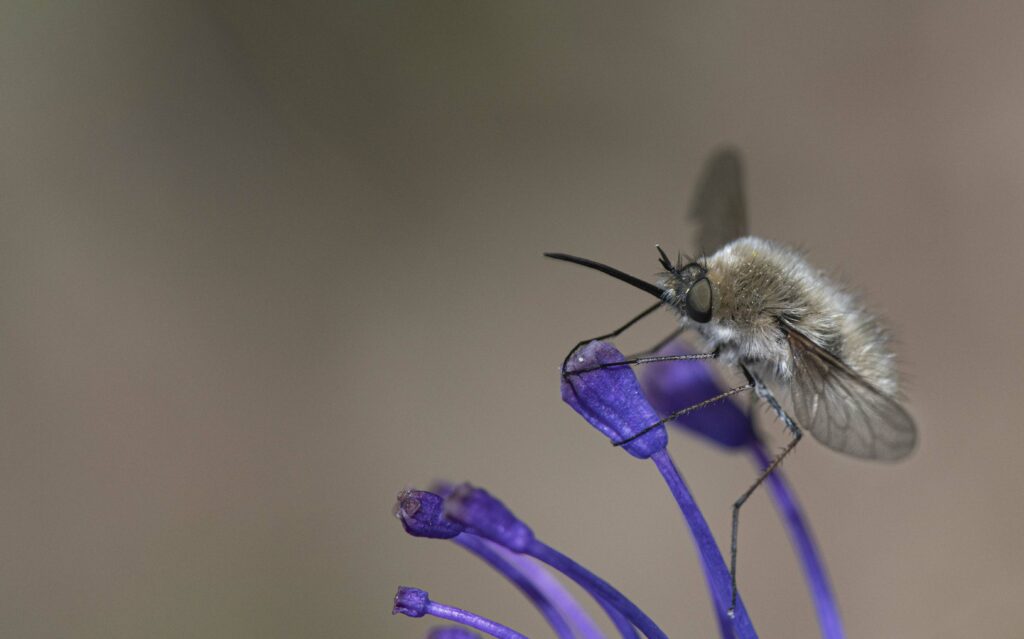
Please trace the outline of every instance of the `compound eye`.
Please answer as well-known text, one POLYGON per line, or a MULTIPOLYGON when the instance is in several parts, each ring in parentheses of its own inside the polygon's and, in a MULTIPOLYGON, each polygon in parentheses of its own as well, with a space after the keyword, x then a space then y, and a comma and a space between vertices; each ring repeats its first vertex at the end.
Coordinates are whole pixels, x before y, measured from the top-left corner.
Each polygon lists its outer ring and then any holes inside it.
POLYGON ((712 311, 712 289, 709 281, 705 278, 701 278, 694 283, 687 292, 686 301, 686 313, 688 317, 700 323, 706 323, 711 319, 712 311))

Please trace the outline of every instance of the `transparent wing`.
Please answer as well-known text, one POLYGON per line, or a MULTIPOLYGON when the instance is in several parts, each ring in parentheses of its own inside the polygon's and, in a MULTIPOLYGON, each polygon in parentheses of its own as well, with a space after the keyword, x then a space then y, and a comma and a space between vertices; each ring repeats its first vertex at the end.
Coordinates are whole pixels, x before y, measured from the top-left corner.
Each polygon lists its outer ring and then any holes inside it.
POLYGON ((698 238, 698 249, 708 255, 735 239, 747 235, 746 209, 742 181, 742 166, 738 152, 732 149, 722 149, 714 153, 706 162, 689 211, 689 217, 697 223, 699 229, 698 238))
POLYGON ((808 429, 814 437, 833 450, 863 458, 882 460, 898 460, 910 453, 916 443, 916 428, 912 418, 894 399, 879 390, 839 359, 813 342, 806 336, 792 328, 787 328, 786 332, 793 356, 795 370, 790 392, 796 419, 800 425, 808 429))

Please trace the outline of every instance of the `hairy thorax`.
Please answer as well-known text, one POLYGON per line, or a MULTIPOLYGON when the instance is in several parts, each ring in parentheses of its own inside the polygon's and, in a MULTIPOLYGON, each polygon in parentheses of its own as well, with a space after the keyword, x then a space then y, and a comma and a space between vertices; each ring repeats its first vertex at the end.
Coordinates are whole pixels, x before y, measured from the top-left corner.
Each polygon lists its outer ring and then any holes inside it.
POLYGON ((792 355, 782 324, 798 325, 803 333, 817 344, 838 355, 844 352, 841 322, 844 308, 850 307, 848 296, 808 265, 800 253, 758 238, 746 237, 732 242, 707 259, 707 276, 712 285, 714 304, 713 318, 705 324, 696 324, 696 328, 725 361, 747 365, 758 372, 785 384, 793 375, 792 355))

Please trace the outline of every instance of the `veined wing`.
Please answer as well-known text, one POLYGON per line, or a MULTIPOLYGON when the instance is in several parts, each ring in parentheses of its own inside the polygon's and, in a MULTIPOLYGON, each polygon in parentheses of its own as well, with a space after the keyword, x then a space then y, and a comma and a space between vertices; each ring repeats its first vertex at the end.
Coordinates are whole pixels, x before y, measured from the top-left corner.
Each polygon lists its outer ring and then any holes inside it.
POLYGON ((748 234, 742 179, 742 166, 738 152, 732 149, 722 149, 714 153, 706 162, 689 210, 689 217, 696 222, 699 228, 697 249, 709 255, 733 240, 748 234))
POLYGON ((797 423, 809 430, 814 437, 833 450, 863 458, 882 460, 897 460, 911 453, 916 441, 916 428, 913 420, 897 401, 874 386, 841 360, 795 329, 784 327, 793 356, 794 376, 790 392, 797 423))

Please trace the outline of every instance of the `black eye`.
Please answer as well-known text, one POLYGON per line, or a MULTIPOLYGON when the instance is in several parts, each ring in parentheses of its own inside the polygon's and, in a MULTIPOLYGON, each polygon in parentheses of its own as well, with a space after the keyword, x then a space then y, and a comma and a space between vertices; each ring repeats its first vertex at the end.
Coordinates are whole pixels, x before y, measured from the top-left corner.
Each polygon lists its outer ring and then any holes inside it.
POLYGON ((692 285, 687 292, 685 303, 686 307, 686 313, 688 317, 700 323, 706 323, 711 319, 712 313, 712 289, 709 281, 705 278, 701 278, 692 285))

